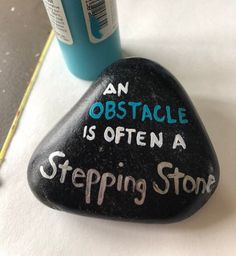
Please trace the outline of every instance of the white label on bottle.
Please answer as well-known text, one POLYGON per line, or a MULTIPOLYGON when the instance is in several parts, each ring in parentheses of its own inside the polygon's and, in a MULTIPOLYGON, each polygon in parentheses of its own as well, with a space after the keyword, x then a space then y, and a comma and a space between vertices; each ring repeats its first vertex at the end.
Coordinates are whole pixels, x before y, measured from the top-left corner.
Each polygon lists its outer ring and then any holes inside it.
POLYGON ((50 20, 52 26, 58 39, 64 43, 69 45, 73 44, 73 40, 71 34, 70 29, 68 25, 67 18, 66 18, 63 6, 61 0, 43 0, 45 6, 50 20))
POLYGON ((92 43, 98 43, 104 40, 114 33, 115 31, 118 27, 118 22, 116 4, 116 0, 81 0, 83 8, 85 20, 89 38, 92 43))

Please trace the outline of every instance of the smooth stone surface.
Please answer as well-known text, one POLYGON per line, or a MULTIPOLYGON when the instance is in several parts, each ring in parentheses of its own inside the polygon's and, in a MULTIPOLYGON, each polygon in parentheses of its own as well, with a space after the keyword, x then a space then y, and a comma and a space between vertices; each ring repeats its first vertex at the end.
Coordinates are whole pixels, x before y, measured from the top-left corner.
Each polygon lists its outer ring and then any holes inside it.
POLYGON ((28 181, 33 192, 40 201, 53 208, 83 215, 134 221, 165 223, 178 221, 190 216, 205 204, 216 189, 219 179, 219 167, 214 150, 203 126, 190 100, 179 83, 169 72, 159 65, 148 60, 137 58, 133 58, 119 61, 107 68, 77 104, 46 137, 37 148, 32 157, 28 169, 28 181))

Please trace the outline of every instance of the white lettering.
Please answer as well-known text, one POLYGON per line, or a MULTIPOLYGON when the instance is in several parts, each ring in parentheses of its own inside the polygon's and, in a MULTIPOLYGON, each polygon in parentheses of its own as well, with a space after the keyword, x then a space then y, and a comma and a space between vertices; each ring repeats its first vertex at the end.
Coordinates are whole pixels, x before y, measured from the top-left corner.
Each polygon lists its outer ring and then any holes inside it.
POLYGON ((103 95, 117 94, 119 98, 122 94, 122 93, 127 94, 128 94, 129 82, 125 82, 127 83, 124 85, 121 83, 118 84, 118 91, 117 91, 112 83, 109 83, 109 84, 106 89, 103 93, 103 95))
POLYGON ((56 176, 57 172, 57 168, 55 163, 53 159, 55 158, 53 157, 63 157, 64 159, 65 155, 63 152, 57 151, 50 154, 49 159, 49 163, 50 163, 53 170, 51 175, 48 175, 44 170, 43 166, 40 166, 40 172, 43 177, 47 179, 52 179, 56 176))
POLYGON ((146 133, 147 132, 139 131, 137 134, 137 135, 136 139, 137 145, 142 146, 146 146, 146 142, 142 141, 145 139, 146 133))
MULTIPOLYGON (((75 168, 73 172, 68 159, 65 160, 63 164, 56 164, 54 160, 55 157, 65 158, 65 153, 57 151, 49 155, 49 161, 50 165, 46 172, 42 166, 40 166, 40 172, 45 179, 52 179, 57 176, 60 183, 64 184, 66 179, 71 178, 72 185, 76 188, 85 190, 85 203, 90 205, 92 192, 97 194, 97 205, 102 205, 105 200, 108 187, 112 191, 122 192, 122 196, 126 192, 131 194, 129 195, 133 197, 133 201, 138 207, 144 204, 146 197, 147 187, 147 183, 145 179, 140 179, 136 180, 133 176, 125 176, 121 174, 116 175, 109 172, 101 174, 97 169, 90 169, 86 172, 79 168, 75 168), (57 173, 60 169, 61 174, 59 179, 57 173), (52 169, 51 174, 48 174, 48 170, 52 169)), ((153 190, 160 195, 165 195, 169 193, 173 193, 173 188, 176 196, 181 195, 184 193, 195 193, 196 195, 200 193, 210 193, 214 187, 211 187, 216 183, 216 179, 211 173, 208 177, 207 181, 202 177, 193 178, 192 176, 188 175, 182 171, 180 171, 178 167, 174 167, 172 163, 168 162, 161 162, 157 164, 157 173, 158 177, 157 181, 152 181, 153 190)), ((119 162, 118 166, 124 168, 124 162, 119 162)), ((118 137, 119 138, 123 136, 123 129, 118 137)), ((119 167, 117 171, 120 171, 119 167)), ((110 201, 112 199, 108 197, 110 201)))
POLYGON ((90 133, 86 136, 87 140, 91 141, 95 139, 95 132, 94 132, 96 128, 95 124, 94 126, 90 127, 88 133, 90 133))
POLYGON ((171 168, 174 166, 170 163, 166 162, 162 162, 158 164, 157 169, 158 174, 163 180, 165 182, 165 186, 164 190, 160 189, 156 182, 153 182, 153 189, 158 193, 162 195, 164 195, 168 193, 170 187, 170 183, 168 179, 163 173, 163 169, 166 168, 171 168))
POLYGON ((102 176, 100 186, 98 195, 98 199, 97 203, 98 205, 102 205, 104 199, 104 195, 107 187, 111 187, 115 184, 116 180, 115 176, 113 174, 109 173, 104 173, 102 176), (108 179, 110 179, 110 182, 108 182, 108 179))
POLYGON ((159 132, 159 138, 157 138, 156 134, 153 132, 151 132, 150 137, 150 147, 153 148, 154 148, 156 144, 160 149, 162 147, 163 143, 163 135, 162 131, 160 134, 159 132))
POLYGON ((173 174, 168 174, 167 176, 168 178, 172 178, 174 181, 175 188, 175 192, 178 196, 179 194, 179 180, 185 176, 185 174, 181 172, 180 172, 178 168, 175 168, 175 170, 173 174))
POLYGON ((175 137, 173 145, 173 149, 176 149, 178 146, 182 146, 183 149, 186 149, 186 145, 184 140, 180 134, 177 134, 175 137))
POLYGON ((121 95, 121 92, 125 93, 123 94, 128 94, 128 92, 129 82, 126 82, 125 86, 121 83, 118 84, 118 97, 122 96, 121 95))
POLYGON ((80 188, 84 187, 84 183, 78 183, 77 180, 81 178, 85 178, 86 176, 83 170, 79 168, 77 168, 73 171, 72 178, 72 182, 75 187, 80 188))
POLYGON ((59 164, 59 168, 61 169, 61 174, 60 183, 64 183, 67 172, 68 171, 72 171, 72 167, 70 166, 69 165, 69 160, 66 160, 63 165, 61 164, 59 164))
POLYGON ((125 128, 123 127, 117 127, 116 130, 115 143, 118 144, 120 143, 121 136, 122 137, 126 136, 125 135, 124 130, 125 132, 125 128))
POLYGON ((115 136, 115 132, 111 127, 107 127, 105 130, 104 135, 104 139, 108 142, 112 142, 114 140, 115 136))
POLYGON ((104 95, 110 94, 108 95, 112 94, 116 94, 117 92, 113 84, 111 83, 110 82, 103 94, 104 95))
POLYGON ((86 189, 85 193, 86 201, 87 204, 90 204, 91 200, 91 189, 92 185, 93 185, 97 184, 100 180, 100 174, 97 170, 93 169, 89 169, 91 170, 88 170, 86 181, 86 189))
POLYGON ((183 190, 187 193, 193 193, 191 192, 195 191, 196 187, 196 185, 195 181, 191 176, 187 175, 184 177, 183 184, 183 190), (191 188, 188 188, 187 183, 190 183, 191 188))

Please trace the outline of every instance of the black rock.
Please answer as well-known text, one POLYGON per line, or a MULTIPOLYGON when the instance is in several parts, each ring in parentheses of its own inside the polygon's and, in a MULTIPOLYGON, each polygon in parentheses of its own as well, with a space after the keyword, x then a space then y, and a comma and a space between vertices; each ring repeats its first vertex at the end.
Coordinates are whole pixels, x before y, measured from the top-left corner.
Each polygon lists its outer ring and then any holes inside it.
POLYGON ((147 222, 167 223, 181 220, 191 215, 204 205, 216 189, 219 179, 219 167, 214 150, 203 126, 189 98, 179 83, 169 72, 159 65, 151 61, 138 58, 132 58, 119 61, 108 67, 77 104, 44 139, 33 154, 28 169, 28 181, 33 192, 40 201, 53 208, 83 215, 134 221, 147 222))

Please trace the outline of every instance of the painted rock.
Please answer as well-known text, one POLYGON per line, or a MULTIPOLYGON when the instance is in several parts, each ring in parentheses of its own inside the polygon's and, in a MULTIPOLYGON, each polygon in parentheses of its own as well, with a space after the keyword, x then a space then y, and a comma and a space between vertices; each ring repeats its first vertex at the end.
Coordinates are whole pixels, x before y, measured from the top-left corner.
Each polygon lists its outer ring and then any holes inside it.
POLYGON ((78 103, 74 107, 45 138, 37 148, 32 157, 28 169, 28 181, 31 188, 36 197, 45 204, 53 208, 83 215, 133 221, 167 223, 178 221, 189 217, 204 205, 216 189, 219 179, 219 167, 215 153, 207 134, 188 96, 179 83, 166 69, 151 61, 139 58, 132 58, 118 61, 106 69, 78 103))

